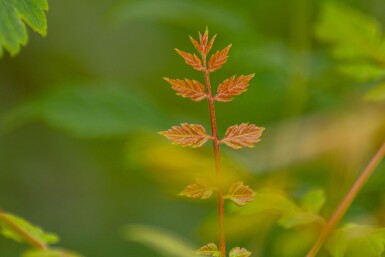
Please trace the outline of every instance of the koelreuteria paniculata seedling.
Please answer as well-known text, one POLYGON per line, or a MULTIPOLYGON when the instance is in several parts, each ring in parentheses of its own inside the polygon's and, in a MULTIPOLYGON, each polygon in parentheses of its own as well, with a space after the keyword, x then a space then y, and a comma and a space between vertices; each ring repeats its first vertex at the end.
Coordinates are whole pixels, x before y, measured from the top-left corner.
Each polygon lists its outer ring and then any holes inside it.
MULTIPOLYGON (((196 251, 198 254, 217 257, 227 257, 224 223, 224 202, 227 198, 239 206, 242 206, 253 200, 255 193, 251 188, 240 181, 234 183, 225 191, 222 180, 223 179, 220 156, 220 145, 224 144, 234 149, 239 149, 245 147, 252 147, 259 141, 264 129, 253 124, 243 123, 229 127, 226 132, 223 138, 219 139, 217 131, 217 124, 215 114, 215 102, 231 102, 234 96, 239 95, 247 90, 250 81, 254 76, 254 74, 238 76, 234 75, 224 81, 217 87, 217 91, 214 96, 210 81, 210 73, 217 71, 226 63, 231 44, 223 49, 216 52, 208 58, 210 51, 216 38, 215 34, 210 40, 207 28, 204 34, 199 33, 199 42, 190 36, 191 41, 200 55, 189 53, 176 49, 177 53, 194 69, 203 73, 204 77, 204 83, 190 79, 176 79, 164 78, 179 95, 197 102, 207 99, 210 114, 211 124, 211 135, 207 133, 204 127, 198 124, 191 124, 183 123, 179 126, 174 126, 170 129, 159 133, 176 144, 187 147, 191 147, 195 148, 200 147, 210 140, 212 141, 214 153, 216 170, 216 182, 214 185, 202 178, 196 178, 196 182, 187 186, 179 195, 193 198, 206 199, 211 197, 214 191, 217 193, 218 216, 218 227, 219 247, 213 243, 208 243, 196 251)), ((248 257, 252 253, 243 248, 235 247, 229 251, 229 257, 248 257)))

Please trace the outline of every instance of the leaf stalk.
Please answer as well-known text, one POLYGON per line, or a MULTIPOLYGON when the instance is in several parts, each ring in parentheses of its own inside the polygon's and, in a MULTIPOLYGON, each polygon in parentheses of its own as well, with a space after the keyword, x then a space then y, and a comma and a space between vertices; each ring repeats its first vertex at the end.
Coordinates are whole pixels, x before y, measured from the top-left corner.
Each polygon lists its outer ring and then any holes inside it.
POLYGON ((217 201, 218 223, 219 250, 222 257, 226 257, 226 242, 224 220, 224 207, 223 184, 223 180, 221 163, 220 156, 220 142, 218 138, 217 126, 215 112, 215 101, 212 93, 209 72, 207 65, 207 56, 204 54, 202 54, 202 59, 204 70, 204 77, 207 90, 208 98, 208 103, 210 115, 211 125, 213 140, 213 148, 215 160, 216 173, 217 187, 217 201))

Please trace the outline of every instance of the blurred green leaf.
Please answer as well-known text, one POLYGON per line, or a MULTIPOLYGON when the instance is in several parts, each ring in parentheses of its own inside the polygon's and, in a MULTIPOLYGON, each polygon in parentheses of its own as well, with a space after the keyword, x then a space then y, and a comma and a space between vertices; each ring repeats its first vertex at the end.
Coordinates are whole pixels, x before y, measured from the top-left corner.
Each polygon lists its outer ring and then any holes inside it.
POLYGON ((381 35, 381 31, 378 23, 374 19, 355 10, 347 6, 336 2, 328 1, 324 3, 321 19, 316 28, 317 35, 320 39, 333 44, 333 52, 337 58, 345 59, 362 58, 369 58, 375 60, 384 60, 384 55, 385 53, 380 51, 380 46, 382 42, 381 35))
POLYGON ((332 51, 336 58, 342 62, 339 66, 339 70, 344 74, 356 80, 364 82, 381 79, 385 74, 385 41, 383 37, 379 23, 371 17, 353 9, 340 3, 330 1, 325 3, 321 17, 321 19, 316 28, 317 36, 323 41, 332 43, 332 51))
POLYGON ((13 55, 18 53, 21 45, 25 45, 28 40, 28 36, 25 24, 24 23, 28 24, 32 29, 44 36, 47 30, 46 17, 44 11, 48 10, 48 5, 47 0, 0 0, 0 57, 3 53, 3 47, 13 55))
POLYGON ((379 78, 384 77, 385 73, 385 68, 379 66, 372 63, 361 62, 359 63, 347 63, 340 66, 339 67, 339 71, 343 74, 352 78, 360 82, 365 82, 378 79, 379 78))
POLYGON ((278 223, 281 226, 287 229, 303 225, 311 224, 316 223, 323 224, 325 220, 318 215, 311 213, 307 213, 301 210, 299 211, 288 211, 284 213, 283 212, 283 216, 279 218, 278 223))
POLYGON ((324 219, 318 215, 318 211, 323 205, 325 201, 324 194, 321 190, 312 191, 305 195, 301 202, 301 206, 300 206, 288 197, 279 192, 270 191, 264 192, 257 192, 254 200, 247 205, 240 209, 240 213, 250 215, 257 215, 263 213, 272 213, 278 215, 278 224, 285 228, 291 228, 297 226, 315 223, 323 223, 324 219))
POLYGON ((253 31, 252 24, 247 18, 248 17, 244 14, 237 13, 234 8, 230 8, 226 7, 226 4, 216 5, 210 4, 208 1, 188 0, 181 1, 177 0, 158 1, 154 0, 143 0, 139 1, 128 1, 116 8, 114 18, 120 23, 129 20, 151 20, 169 24, 194 28, 206 26, 209 24, 214 24, 219 27, 225 28, 234 32, 247 31, 253 31))
POLYGON ((31 250, 23 254, 22 257, 80 257, 82 256, 65 250, 57 249, 47 249, 45 250, 31 250))
POLYGON ((195 257, 199 256, 194 253, 195 248, 189 243, 177 236, 167 231, 160 229, 146 226, 138 225, 129 225, 124 231, 124 235, 127 240, 134 241, 145 245, 157 251, 167 257, 173 256, 174 257, 195 257))
POLYGON ((376 228, 354 224, 347 224, 342 228, 337 230, 332 234, 330 238, 326 244, 326 247, 329 251, 333 257, 364 257, 376 257, 381 256, 384 251, 385 241, 385 228, 376 228))
POLYGON ((3 129, 11 129, 29 122, 41 119, 53 127, 63 130, 80 137, 100 137, 123 136, 130 132, 157 128, 161 122, 161 116, 155 107, 138 94, 123 88, 111 85, 87 84, 79 84, 78 86, 74 85, 60 89, 37 100, 25 103, 5 114, 2 120, 1 125, 3 129))
POLYGON ((324 205, 326 201, 326 199, 325 194, 323 190, 312 190, 314 191, 310 191, 301 199, 300 203, 302 208, 310 212, 318 214, 321 209, 324 205))
POLYGON ((11 214, 0 212, 0 233, 7 238, 14 240, 21 243, 28 243, 34 246, 33 242, 40 245, 53 244, 57 243, 59 240, 57 236, 53 234, 44 232, 41 228, 32 225, 27 221, 21 218, 11 214))
POLYGON ((240 212, 247 214, 257 214, 265 212, 273 212, 279 214, 290 211, 294 211, 298 209, 298 208, 294 201, 293 201, 280 192, 270 191, 264 191, 262 192, 256 192, 254 200, 247 205, 240 209, 240 212))

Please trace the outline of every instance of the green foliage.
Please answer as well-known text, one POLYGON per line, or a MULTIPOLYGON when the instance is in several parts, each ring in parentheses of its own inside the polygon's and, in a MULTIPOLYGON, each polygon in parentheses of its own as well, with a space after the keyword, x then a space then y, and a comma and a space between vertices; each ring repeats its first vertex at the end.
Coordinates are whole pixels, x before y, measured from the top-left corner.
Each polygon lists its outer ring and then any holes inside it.
POLYGON ((25 45, 28 40, 28 34, 24 22, 28 24, 32 29, 44 36, 47 30, 46 17, 44 11, 48 10, 48 5, 47 0, 0 0, 0 58, 3 53, 3 46, 12 56, 18 53, 21 45, 25 45))
MULTIPOLYGON (((339 69, 342 73, 360 82, 365 82, 384 79, 385 73, 385 39, 382 35, 381 29, 379 23, 369 16, 361 13, 351 8, 340 3, 332 2, 326 2, 322 14, 321 19, 316 28, 317 36, 323 41, 332 43, 332 52, 336 58, 341 61, 339 69)), ((368 93, 367 98, 371 100, 383 100, 381 85, 379 89, 376 87, 368 93)))
POLYGON ((385 228, 376 228, 354 224, 347 224, 342 228, 335 231, 327 242, 326 247, 329 251, 333 257, 364 257, 376 257, 381 256, 384 251, 385 247, 385 228))
POLYGON ((325 194, 323 190, 312 190, 314 191, 309 191, 300 201, 300 205, 303 209, 308 211, 314 213, 318 214, 321 209, 324 205, 326 201, 326 199, 325 194))
POLYGON ((81 257, 80 255, 70 252, 66 250, 50 248, 48 245, 54 244, 58 242, 59 238, 54 234, 45 232, 42 229, 31 224, 27 221, 15 215, 8 213, 6 213, 0 210, 0 233, 5 237, 16 241, 17 242, 27 244, 30 246, 30 250, 29 250, 22 255, 22 257, 64 257, 62 256, 71 257, 81 257))
POLYGON ((31 244, 31 241, 35 242, 41 245, 52 244, 57 243, 59 239, 56 235, 49 233, 44 232, 42 229, 31 224, 25 220, 12 214, 0 213, 0 222, 1 234, 6 237, 22 243, 27 243, 31 244))
POLYGON ((132 225, 127 227, 124 231, 124 235, 127 240, 133 241, 144 244, 153 249, 157 251, 167 257, 195 257, 199 255, 194 254, 194 247, 189 243, 181 239, 177 236, 169 232, 164 230, 146 226, 136 225, 132 225))
POLYGON ((323 191, 319 190, 314 191, 311 191, 304 195, 299 204, 279 192, 257 192, 253 201, 251 202, 240 211, 240 213, 252 215, 258 215, 264 213, 272 213, 278 215, 278 224, 284 228, 288 228, 315 223, 323 223, 324 219, 318 214, 325 202, 325 196, 323 191))
POLYGON ((72 85, 51 93, 36 100, 25 103, 9 112, 3 117, 1 125, 4 129, 11 129, 29 122, 34 121, 42 120, 54 127, 68 132, 76 136, 93 138, 98 137, 104 137, 123 136, 131 132, 158 126, 161 119, 155 107, 133 92, 121 87, 111 86, 104 86, 97 84, 83 84, 76 85, 72 85))

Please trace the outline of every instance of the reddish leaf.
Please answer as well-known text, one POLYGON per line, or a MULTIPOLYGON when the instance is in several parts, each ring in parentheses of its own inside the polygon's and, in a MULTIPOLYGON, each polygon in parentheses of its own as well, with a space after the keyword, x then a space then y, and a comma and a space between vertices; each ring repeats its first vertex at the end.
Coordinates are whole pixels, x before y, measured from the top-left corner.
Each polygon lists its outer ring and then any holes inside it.
POLYGON ((159 133, 164 136, 170 140, 175 144, 178 144, 184 146, 189 146, 194 148, 202 146, 206 141, 213 137, 207 134, 203 126, 195 124, 182 123, 181 126, 174 126, 170 129, 166 131, 160 132, 159 133))
POLYGON ((226 63, 228 55, 229 50, 231 46, 231 44, 222 50, 217 51, 216 53, 212 55, 208 63, 209 68, 208 69, 209 72, 213 72, 217 70, 223 66, 226 63))
POLYGON ((235 75, 228 79, 224 81, 218 86, 217 95, 215 96, 215 100, 221 102, 229 102, 233 100, 233 96, 237 96, 246 91, 248 86, 249 86, 249 82, 254 76, 254 74, 243 76, 245 75, 238 76, 236 79, 235 75))
POLYGON ((210 51, 217 35, 215 34, 208 43, 205 47, 204 52, 205 55, 207 55, 210 51))
POLYGON ((204 34, 202 35, 199 33, 200 42, 198 43, 195 39, 190 36, 190 40, 201 55, 207 55, 211 49, 217 35, 214 35, 208 42, 208 30, 206 27, 206 30, 204 34))
POLYGON ((240 123, 242 124, 232 126, 227 129, 225 136, 220 142, 225 144, 234 149, 239 149, 243 147, 254 147, 254 144, 260 141, 260 138, 265 128, 261 127, 257 127, 256 125, 252 124, 244 123, 240 123))
POLYGON ((231 200, 239 206, 243 206, 248 202, 252 201, 255 196, 255 192, 249 187, 243 184, 243 182, 237 182, 233 184, 232 184, 231 188, 230 188, 228 193, 224 196, 225 199, 229 199, 231 200))
POLYGON ((209 243, 207 244, 195 251, 197 254, 209 256, 216 257, 221 257, 221 253, 220 253, 216 244, 212 243, 209 243))
POLYGON ((196 70, 200 71, 204 70, 204 67, 202 65, 201 59, 197 56, 194 54, 189 53, 176 49, 175 49, 179 55, 183 57, 186 63, 191 66, 196 70))
POLYGON ((202 48, 200 44, 201 43, 199 43, 191 36, 189 36, 190 39, 194 46, 200 54, 201 52, 202 54, 202 48))
POLYGON ((210 186, 210 184, 205 179, 197 178, 196 183, 188 185, 179 195, 188 197, 193 198, 207 199, 211 197, 212 193, 213 193, 214 187, 210 186))
POLYGON ((171 88, 178 92, 176 94, 186 98, 190 98, 194 101, 201 101, 201 100, 206 98, 208 96, 206 95, 204 86, 199 82, 195 80, 185 79, 186 80, 177 79, 163 78, 173 87, 171 88))
POLYGON ((246 250, 245 248, 235 247, 236 248, 232 248, 229 254, 229 257, 247 257, 251 256, 252 253, 246 250))
POLYGON ((208 41, 208 28, 206 28, 205 33, 202 35, 199 31, 200 45, 202 46, 206 46, 208 41))

